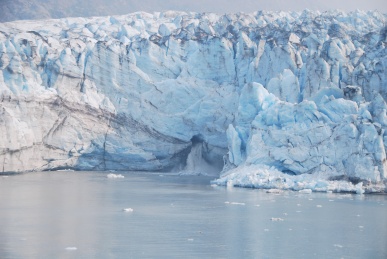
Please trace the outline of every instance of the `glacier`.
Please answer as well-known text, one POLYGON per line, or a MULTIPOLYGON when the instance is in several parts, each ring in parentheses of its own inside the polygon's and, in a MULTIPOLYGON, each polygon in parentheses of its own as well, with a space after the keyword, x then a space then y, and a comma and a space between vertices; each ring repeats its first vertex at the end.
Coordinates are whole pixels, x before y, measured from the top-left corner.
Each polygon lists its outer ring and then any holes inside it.
POLYGON ((212 13, 192 13, 172 11, 151 13, 139 12, 120 16, 98 17, 0 23, 0 171, 5 173, 45 170, 128 170, 194 172, 209 172, 220 177, 215 183, 223 185, 301 190, 375 192, 386 191, 387 101, 387 15, 374 11, 358 11, 347 13, 339 11, 322 12, 306 10, 302 12, 256 12, 219 15, 212 13))
POLYGON ((299 190, 308 189, 319 191, 334 191, 363 192, 363 182, 368 184, 366 190, 370 192, 383 190, 383 185, 376 185, 386 179, 386 156, 384 144, 383 122, 387 118, 385 112, 387 107, 382 99, 377 98, 369 103, 358 104, 351 100, 346 100, 341 89, 324 89, 312 100, 306 100, 300 103, 291 103, 283 101, 267 91, 260 83, 250 83, 243 88, 240 100, 240 112, 237 117, 237 126, 230 125, 227 131, 229 142, 229 161, 232 166, 238 166, 227 171, 222 176, 216 183, 234 186, 245 186, 257 188, 271 188, 299 190), (374 117, 370 114, 380 114, 380 110, 374 109, 383 109, 382 118, 374 117), (246 109, 246 104, 251 104, 246 109))

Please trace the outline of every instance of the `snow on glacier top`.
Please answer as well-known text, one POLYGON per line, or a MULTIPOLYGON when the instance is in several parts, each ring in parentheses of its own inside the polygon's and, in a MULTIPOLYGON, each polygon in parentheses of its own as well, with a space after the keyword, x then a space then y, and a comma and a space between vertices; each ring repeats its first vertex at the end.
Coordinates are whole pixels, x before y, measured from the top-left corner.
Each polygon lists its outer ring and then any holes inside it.
POLYGON ((338 23, 342 25, 347 33, 360 34, 379 30, 385 25, 387 14, 383 14, 377 11, 356 11, 347 13, 337 10, 323 12, 315 11, 305 10, 301 12, 265 11, 258 11, 251 13, 238 13, 221 15, 213 13, 203 13, 172 11, 150 13, 144 12, 137 12, 125 15, 110 16, 106 17, 74 18, 65 18, 59 19, 19 21, 4 23, 0 25, 1 31, 10 34, 33 30, 38 31, 43 34, 60 35, 60 31, 72 31, 81 35, 88 32, 78 31, 85 27, 93 34, 100 30, 107 32, 114 36, 130 27, 136 34, 129 33, 129 37, 144 33, 144 37, 158 33, 161 25, 165 26, 172 29, 171 34, 178 35, 182 29, 190 32, 192 27, 198 27, 207 34, 213 33, 212 36, 221 37, 228 33, 227 26, 231 25, 237 30, 247 30, 262 29, 268 25, 287 30, 295 30, 299 29, 308 31, 313 28, 321 30, 327 30, 330 24, 338 23))

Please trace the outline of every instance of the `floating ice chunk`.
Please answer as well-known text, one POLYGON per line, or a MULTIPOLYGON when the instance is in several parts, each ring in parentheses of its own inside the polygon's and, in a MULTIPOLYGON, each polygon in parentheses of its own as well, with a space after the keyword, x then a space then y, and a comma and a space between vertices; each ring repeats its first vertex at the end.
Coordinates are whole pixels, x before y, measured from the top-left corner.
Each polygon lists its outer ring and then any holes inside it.
POLYGON ((312 190, 310 189, 303 189, 298 192, 300 193, 307 194, 311 194, 312 192, 312 190))
POLYGON ((238 205, 245 205, 245 203, 237 202, 232 202, 226 201, 225 204, 238 205))
POLYGON ((283 221, 285 220, 281 218, 277 218, 273 217, 272 216, 271 221, 283 221))
POLYGON ((273 193, 278 194, 283 193, 283 190, 277 189, 270 189, 265 192, 269 193, 273 193))
POLYGON ((245 205, 245 203, 236 202, 232 202, 229 204, 236 205, 245 205))
POLYGON ((323 206, 321 205, 316 205, 316 207, 321 208, 323 206))
POLYGON ((69 251, 73 251, 77 250, 77 247, 66 247, 65 249, 69 251))
POLYGON ((115 174, 111 173, 107 175, 107 178, 114 179, 120 178, 124 178, 125 177, 121 174, 115 174))
POLYGON ((343 246, 339 244, 334 244, 334 247, 341 248, 343 248, 343 246))
POLYGON ((126 212, 132 212, 135 211, 131 208, 124 208, 123 211, 126 212))
POLYGON ((195 240, 193 238, 189 238, 189 239, 186 240, 189 241, 191 242, 195 240))

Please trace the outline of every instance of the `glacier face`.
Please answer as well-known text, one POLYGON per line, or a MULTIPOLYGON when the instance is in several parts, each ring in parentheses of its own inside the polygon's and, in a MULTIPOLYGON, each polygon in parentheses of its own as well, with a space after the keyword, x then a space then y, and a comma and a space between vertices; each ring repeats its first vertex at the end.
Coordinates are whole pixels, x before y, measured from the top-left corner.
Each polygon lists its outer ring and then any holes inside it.
POLYGON ((244 13, 224 15, 176 12, 138 13, 120 16, 0 23, 0 126, 2 137, 0 141, 0 168, 3 172, 69 168, 87 170, 177 170, 193 168, 191 158, 200 155, 203 162, 217 170, 221 170, 224 155, 228 152, 224 176, 229 175, 226 168, 257 166, 270 167, 289 175, 326 173, 329 178, 360 180, 376 183, 386 179, 385 142, 387 86, 387 39, 386 16, 377 12, 267 12, 244 13))
MULTIPOLYGON (((292 103, 281 100, 266 90, 260 83, 250 83, 243 88, 240 100, 238 119, 236 126, 230 125, 227 131, 229 142, 229 162, 238 167, 226 172, 217 183, 223 184, 264 188, 274 188, 300 190, 305 189, 324 191, 351 191, 358 192, 363 183, 374 184, 380 183, 387 178, 387 167, 384 140, 384 132, 387 106, 380 95, 373 101, 366 103, 357 103, 351 100, 344 99, 344 91, 338 88, 324 89, 311 100, 307 100, 300 103, 292 103), (342 186, 337 185, 337 180, 343 180, 351 182, 342 186), (250 111, 257 116, 252 118, 246 111, 250 111), (246 110, 246 103, 253 104, 246 110)), ((380 187, 367 188, 367 192, 380 191, 380 187)))

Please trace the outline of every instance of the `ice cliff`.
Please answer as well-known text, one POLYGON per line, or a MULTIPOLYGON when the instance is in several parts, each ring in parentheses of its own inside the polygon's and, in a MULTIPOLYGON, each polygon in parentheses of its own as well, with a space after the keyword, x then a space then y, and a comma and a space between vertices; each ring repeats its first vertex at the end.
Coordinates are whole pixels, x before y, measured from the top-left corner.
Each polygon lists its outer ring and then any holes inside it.
POLYGON ((366 103, 352 101, 345 98, 344 92, 353 91, 361 92, 359 88, 348 86, 342 90, 334 87, 323 89, 310 100, 305 100, 299 103, 292 103, 280 100, 274 95, 269 93, 261 84, 251 83, 243 87, 240 99, 239 110, 235 127, 231 124, 227 131, 229 143, 229 166, 236 167, 224 173, 221 180, 216 183, 237 186, 245 186, 259 188, 273 188, 298 190, 309 189, 321 191, 346 191, 361 192, 363 184, 367 183, 367 191, 371 192, 383 190, 383 186, 376 187, 371 185, 380 183, 387 178, 387 170, 384 129, 387 121, 386 110, 387 106, 380 95, 370 102, 366 103))
MULTIPOLYGON (((254 177, 263 172, 273 175, 279 174, 277 182, 288 180, 281 188, 297 189, 298 180, 290 185, 291 177, 316 177, 330 181, 344 180, 357 188, 363 183, 377 185, 386 180, 387 111, 387 37, 386 16, 377 12, 302 12, 257 12, 250 14, 226 14, 169 12, 159 13, 137 13, 121 16, 0 23, 0 172, 14 172, 68 168, 79 170, 174 170, 219 172, 225 164, 219 184, 234 183, 241 186, 271 187, 258 184, 254 177), (237 183, 236 179, 241 175, 248 180, 237 183)), ((312 188, 329 188, 320 183, 312 188)))

